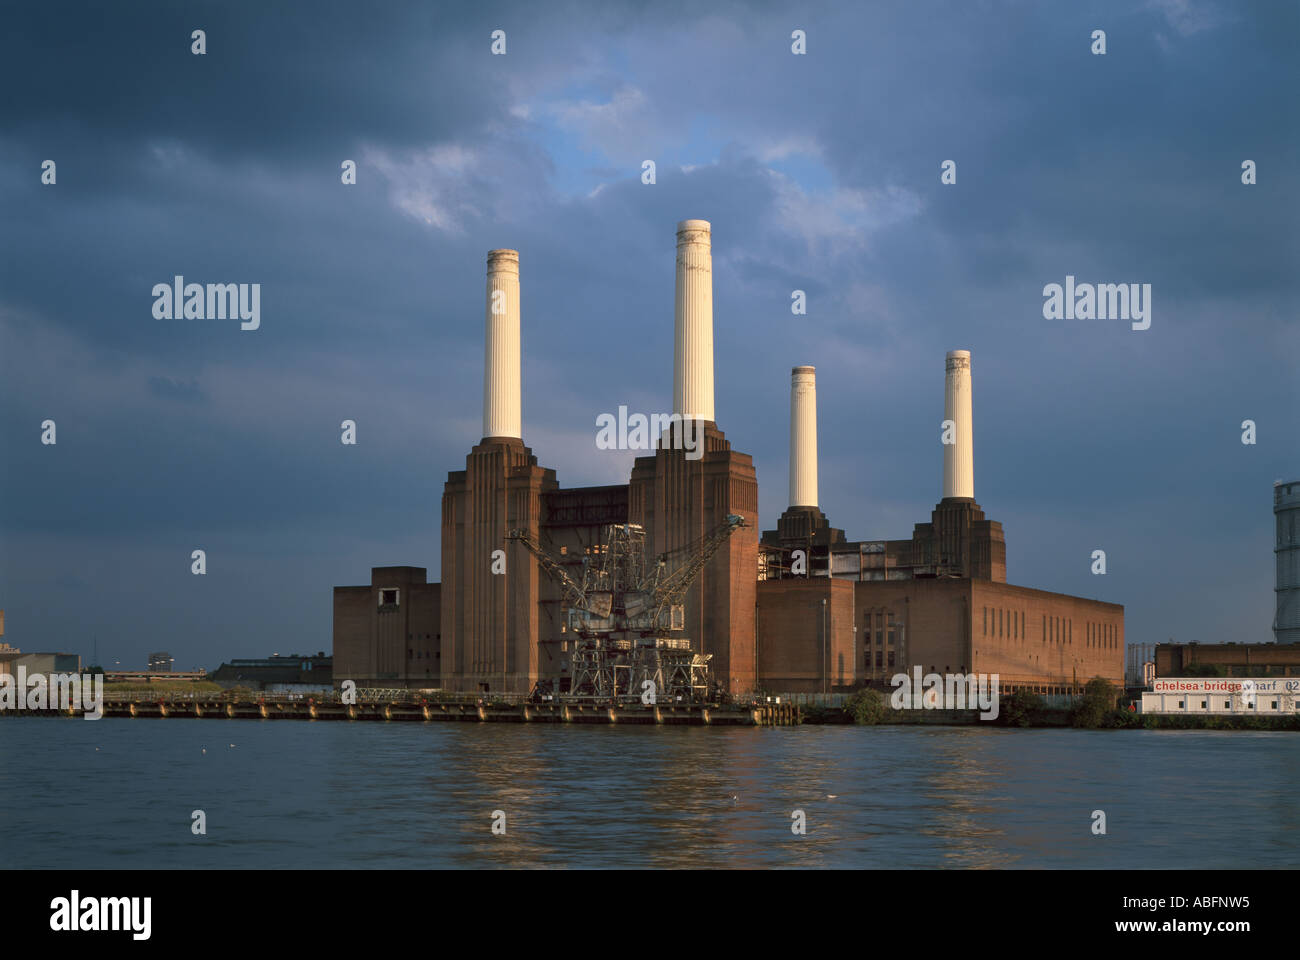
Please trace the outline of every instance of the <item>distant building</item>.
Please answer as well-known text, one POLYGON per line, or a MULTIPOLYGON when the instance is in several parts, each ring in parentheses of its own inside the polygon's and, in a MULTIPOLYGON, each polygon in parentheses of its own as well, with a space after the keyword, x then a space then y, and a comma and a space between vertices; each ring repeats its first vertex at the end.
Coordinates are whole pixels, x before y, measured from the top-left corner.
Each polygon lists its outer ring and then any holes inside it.
POLYGON ((201 668, 194 671, 121 670, 103 671, 104 683, 140 683, 149 684, 158 682, 178 680, 201 681, 208 679, 205 670, 201 668))
MULTIPOLYGON (((64 653, 32 653, 24 654, 17 648, 6 642, 0 642, 0 676, 7 674, 16 677, 19 667, 23 667, 27 676, 38 675, 47 676, 58 673, 67 674, 79 673, 81 669, 81 660, 79 655, 64 653)), ((0 609, 0 638, 4 633, 4 611, 0 609)))
POLYGON ((333 658, 320 652, 314 655, 273 656, 261 659, 236 659, 223 664, 207 678, 225 688, 242 687, 269 692, 303 692, 311 690, 328 690, 333 688, 333 658))
POLYGON ((151 672, 171 672, 174 662, 174 658, 167 652, 158 652, 149 654, 148 661, 148 670, 151 672))
POLYGON ((0 674, 8 673, 16 677, 20 668, 24 668, 27 676, 37 675, 48 676, 55 674, 75 674, 81 671, 81 660, 79 655, 64 653, 36 653, 22 654, 10 647, 10 654, 0 650, 0 674))
POLYGON ((1155 643, 1135 643, 1126 645, 1126 664, 1124 678, 1125 686, 1130 688, 1145 686, 1146 668, 1148 663, 1154 665, 1155 649, 1155 643))
POLYGON ((1232 677, 1300 677, 1300 643, 1285 644, 1271 643, 1237 643, 1205 644, 1191 643, 1187 644, 1158 644, 1155 651, 1155 675, 1157 679, 1180 678, 1192 676, 1218 675, 1232 677))
POLYGON ((0 675, 10 674, 14 674, 13 664, 22 656, 21 651, 17 648, 5 642, 0 642, 0 675))

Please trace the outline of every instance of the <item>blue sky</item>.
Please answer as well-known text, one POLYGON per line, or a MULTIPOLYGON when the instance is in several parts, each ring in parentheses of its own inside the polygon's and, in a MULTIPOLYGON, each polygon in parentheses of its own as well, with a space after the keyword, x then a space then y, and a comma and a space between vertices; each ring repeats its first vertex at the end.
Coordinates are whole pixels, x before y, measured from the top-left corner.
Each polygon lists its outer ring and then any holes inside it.
POLYGON ((521 251, 525 440, 565 486, 625 482, 634 453, 595 449, 595 416, 616 410, 667 411, 671 401, 674 224, 689 217, 714 223, 716 417, 734 446, 755 456, 765 528, 786 505, 789 367, 818 366, 822 509, 853 538, 905 538, 939 498, 944 351, 973 351, 976 499, 1006 530, 1011 582, 1125 603, 1129 641, 1272 639, 1272 481, 1300 476, 1297 280, 1296 6, 1167 1, 1154 3, 678 4, 296 4, 11 5, 0 70, 12 95, 0 107, 0 441, 0 596, 10 641, 25 649, 60 649, 140 665, 150 650, 169 649, 184 668, 245 656, 330 649, 331 586, 367 582, 371 565, 416 564, 438 575, 440 490, 480 434, 484 253, 508 246, 521 251), (1081 281, 1153 284, 1152 328, 1134 332, 1125 321, 1044 321, 1042 288, 1071 274, 1081 281), (153 319, 151 287, 178 274, 198 282, 261 282, 262 329, 222 321, 153 319), (791 290, 808 291, 808 316, 790 315, 791 290), (338 443, 343 418, 358 422, 357 446, 338 443), (1107 575, 1089 573, 1092 550, 1107 550, 1107 575), (339 183, 342 160, 358 162, 357 185, 339 183), (208 574, 189 574, 194 548, 207 551, 208 574), (1107 55, 1089 53, 1093 29, 1107 31, 1107 55), (807 55, 790 54, 793 29, 807 31, 807 55), (492 30, 506 30, 507 55, 490 54, 492 30), (57 421, 58 444, 39 443, 44 419, 57 421), (1258 184, 1241 184, 1242 160, 1257 162, 1258 184), (957 162, 957 184, 940 184, 940 163, 957 162), (57 161, 57 184, 40 184, 43 160, 57 161), (208 53, 191 55, 190 31, 202 28, 208 53), (1258 423, 1257 445, 1239 442, 1246 418, 1258 423), (657 183, 640 183, 644 159, 657 162, 657 183))

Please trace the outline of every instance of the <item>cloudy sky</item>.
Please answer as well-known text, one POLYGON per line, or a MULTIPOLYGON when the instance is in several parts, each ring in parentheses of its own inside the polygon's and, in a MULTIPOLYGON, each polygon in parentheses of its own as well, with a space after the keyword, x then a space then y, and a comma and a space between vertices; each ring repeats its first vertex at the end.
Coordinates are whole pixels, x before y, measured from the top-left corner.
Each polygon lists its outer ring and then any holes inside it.
POLYGON ((599 412, 670 409, 675 222, 698 217, 713 222, 717 420, 735 447, 755 457, 764 528, 787 504, 789 367, 818 367, 822 509, 853 538, 906 538, 940 498, 944 351, 973 351, 976 499, 1006 530, 1010 582, 1124 603, 1129 641, 1272 639, 1272 481, 1300 477, 1300 374, 1296 5, 1165 0, 1144 5, 983 2, 859 4, 534 3, 501 4, 13 3, 0 42, 0 424, 0 598, 11 643, 142 665, 148 651, 167 648, 186 669, 237 657, 331 649, 331 586, 367 582, 371 565, 420 564, 438 579, 441 484, 481 435, 484 257, 491 247, 518 248, 522 272, 524 439, 565 486, 625 482, 634 454, 594 448, 599 412), (245 333, 234 320, 155 320, 151 288, 179 274, 194 282, 261 283, 261 329, 245 333), (1065 280, 1152 284, 1152 326, 1135 332, 1125 320, 1044 320, 1042 288, 1065 280), (358 445, 340 444, 341 420, 357 421, 358 445), (808 316, 791 316, 793 289, 807 291, 808 316), (207 575, 190 575, 193 549, 207 551, 207 575), (1094 549, 1107 551, 1107 575, 1089 573, 1094 549), (791 54, 792 30, 806 30, 807 55, 791 54), (206 55, 191 54, 192 30, 206 30, 206 55), (940 183, 942 161, 956 161, 957 184, 940 183), (1242 161, 1256 162, 1258 184, 1241 184, 1242 161), (1106 55, 1090 53, 1094 29, 1106 30, 1106 55), (1258 443, 1242 444, 1242 420, 1257 423, 1258 443), (357 162, 357 184, 339 182, 346 159, 357 162), (41 184, 42 161, 56 161, 56 184, 41 184), (56 421, 57 444, 40 443, 45 419, 56 421), (642 161, 656 161, 657 183, 641 183, 642 161), (506 55, 490 53, 495 29, 506 31, 506 55))

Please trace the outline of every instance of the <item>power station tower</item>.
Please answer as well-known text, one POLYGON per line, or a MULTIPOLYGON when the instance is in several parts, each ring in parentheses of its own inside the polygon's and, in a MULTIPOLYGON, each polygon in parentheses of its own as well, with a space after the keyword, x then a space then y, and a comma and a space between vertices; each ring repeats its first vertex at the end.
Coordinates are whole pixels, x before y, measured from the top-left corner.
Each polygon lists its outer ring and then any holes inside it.
POLYGON ((1280 480, 1274 484, 1274 510, 1276 526, 1275 554, 1276 558, 1276 611, 1273 629, 1277 643, 1300 643, 1300 480, 1286 482, 1280 480))

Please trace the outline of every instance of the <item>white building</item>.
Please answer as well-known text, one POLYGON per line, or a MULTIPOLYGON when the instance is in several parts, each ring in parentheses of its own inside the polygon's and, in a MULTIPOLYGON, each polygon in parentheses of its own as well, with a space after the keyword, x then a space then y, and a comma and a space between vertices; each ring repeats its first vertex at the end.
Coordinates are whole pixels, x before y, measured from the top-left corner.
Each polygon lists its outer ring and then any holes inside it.
POLYGON ((1141 707, 1142 713, 1163 714, 1248 714, 1268 716, 1296 713, 1297 696, 1300 692, 1300 678, 1162 678, 1153 681, 1152 689, 1143 693, 1141 707))

